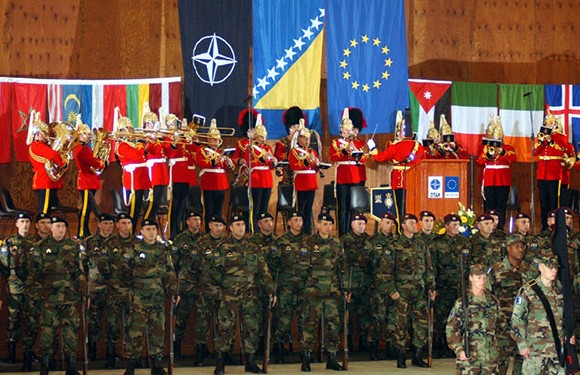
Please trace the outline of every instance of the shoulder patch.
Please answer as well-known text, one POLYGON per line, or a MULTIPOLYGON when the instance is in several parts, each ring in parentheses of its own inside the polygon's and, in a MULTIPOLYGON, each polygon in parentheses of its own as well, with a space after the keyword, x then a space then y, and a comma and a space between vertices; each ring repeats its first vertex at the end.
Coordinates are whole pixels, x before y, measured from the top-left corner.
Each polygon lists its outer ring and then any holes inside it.
POLYGON ((521 296, 517 296, 515 300, 515 304, 517 305, 521 305, 522 301, 522 297, 521 296))

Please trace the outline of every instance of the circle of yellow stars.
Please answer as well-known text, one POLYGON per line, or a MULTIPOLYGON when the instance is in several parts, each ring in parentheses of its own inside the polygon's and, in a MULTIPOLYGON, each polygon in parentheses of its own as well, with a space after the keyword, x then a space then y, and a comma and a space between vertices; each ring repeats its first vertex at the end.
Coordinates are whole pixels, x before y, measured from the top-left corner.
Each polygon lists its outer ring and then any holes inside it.
POLYGON ((387 69, 392 66, 393 62, 391 58, 388 55, 390 51, 389 47, 385 45, 382 45, 381 40, 377 37, 372 39, 367 35, 363 35, 358 39, 350 39, 348 48, 343 49, 343 54, 344 58, 340 62, 340 68, 344 70, 342 74, 342 78, 349 81, 352 89, 357 90, 361 89, 365 93, 371 91, 371 85, 373 89, 380 89, 383 84, 383 81, 388 81, 390 74, 387 69), (383 67, 385 68, 380 72, 380 76, 376 80, 372 80, 369 82, 360 82, 357 80, 351 80, 353 77, 349 71, 348 57, 360 46, 364 46, 366 45, 380 49, 381 55, 385 55, 383 67))

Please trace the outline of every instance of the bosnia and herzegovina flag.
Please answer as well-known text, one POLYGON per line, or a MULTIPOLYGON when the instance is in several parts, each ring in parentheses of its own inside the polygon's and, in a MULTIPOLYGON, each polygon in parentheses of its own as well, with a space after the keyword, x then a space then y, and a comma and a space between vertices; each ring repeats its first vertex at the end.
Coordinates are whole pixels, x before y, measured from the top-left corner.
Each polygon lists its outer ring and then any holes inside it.
POLYGON ((268 138, 279 138, 287 135, 282 118, 283 112, 291 106, 299 106, 308 117, 308 128, 321 132, 320 107, 320 85, 321 79, 324 17, 323 0, 299 0, 282 2, 267 0, 253 0, 253 95, 255 107, 262 115, 269 133, 268 138))
POLYGON ((346 107, 360 107, 369 125, 362 133, 373 133, 376 126, 378 133, 388 133, 394 131, 397 110, 403 110, 409 105, 407 57, 404 0, 334 0, 326 2, 327 63, 329 127, 332 134, 338 134, 342 110, 346 107))

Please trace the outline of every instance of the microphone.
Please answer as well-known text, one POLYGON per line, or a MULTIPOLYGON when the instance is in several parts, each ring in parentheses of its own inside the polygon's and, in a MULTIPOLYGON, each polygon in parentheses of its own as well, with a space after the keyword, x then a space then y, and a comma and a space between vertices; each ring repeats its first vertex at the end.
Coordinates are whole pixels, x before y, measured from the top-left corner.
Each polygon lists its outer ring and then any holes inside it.
POLYGON ((527 92, 523 94, 523 97, 528 97, 533 93, 531 92, 527 92))

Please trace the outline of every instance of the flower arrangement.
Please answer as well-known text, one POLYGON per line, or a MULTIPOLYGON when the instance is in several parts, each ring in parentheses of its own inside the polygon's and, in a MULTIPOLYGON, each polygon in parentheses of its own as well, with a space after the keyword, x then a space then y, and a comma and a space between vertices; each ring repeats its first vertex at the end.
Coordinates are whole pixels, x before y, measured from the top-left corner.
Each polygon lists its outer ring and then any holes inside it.
MULTIPOLYGON (((460 217, 460 221, 461 219, 459 230, 461 234, 467 237, 477 232, 477 228, 473 227, 475 226, 476 216, 474 211, 470 208, 466 208, 460 201, 458 204, 459 208, 456 214, 460 217)), ((445 228, 442 220, 438 219, 434 225, 434 229, 435 233, 441 234, 445 233, 445 228)))

